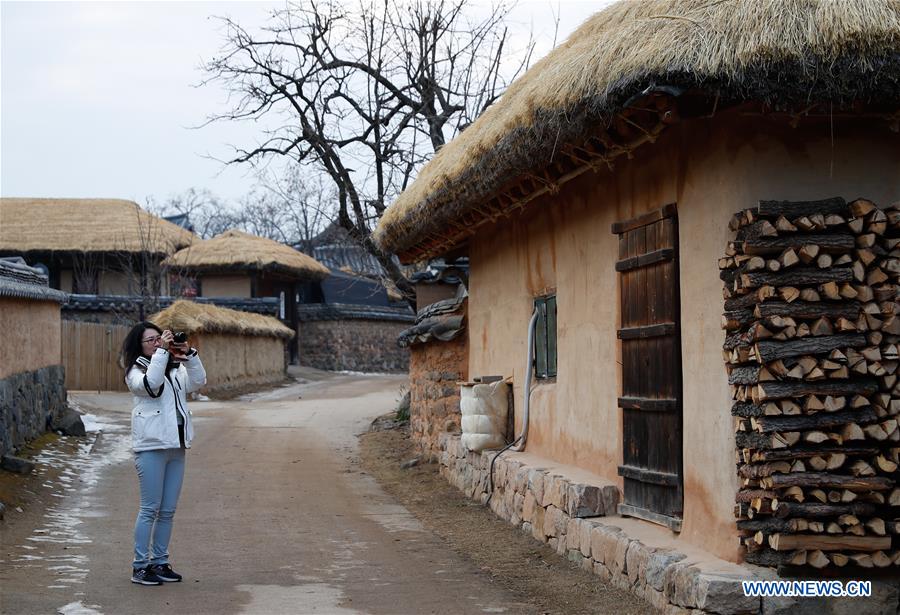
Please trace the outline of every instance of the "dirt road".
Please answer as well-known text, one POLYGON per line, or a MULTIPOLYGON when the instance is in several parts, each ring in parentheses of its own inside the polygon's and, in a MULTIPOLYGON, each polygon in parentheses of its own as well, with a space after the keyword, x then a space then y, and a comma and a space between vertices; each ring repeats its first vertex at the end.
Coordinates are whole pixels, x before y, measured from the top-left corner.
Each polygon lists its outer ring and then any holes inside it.
POLYGON ((138 500, 137 485, 129 444, 130 397, 125 394, 78 394, 71 397, 104 425, 102 437, 82 443, 64 455, 49 450, 43 464, 51 468, 43 483, 45 510, 8 511, 0 536, 0 613, 218 613, 529 613, 535 610, 490 582, 490 577, 449 549, 358 468, 356 435, 366 430, 372 419, 392 408, 405 377, 317 374, 318 381, 288 386, 247 400, 193 403, 197 437, 191 450, 171 548, 173 565, 186 576, 184 582, 152 588, 129 583, 133 526, 138 500))

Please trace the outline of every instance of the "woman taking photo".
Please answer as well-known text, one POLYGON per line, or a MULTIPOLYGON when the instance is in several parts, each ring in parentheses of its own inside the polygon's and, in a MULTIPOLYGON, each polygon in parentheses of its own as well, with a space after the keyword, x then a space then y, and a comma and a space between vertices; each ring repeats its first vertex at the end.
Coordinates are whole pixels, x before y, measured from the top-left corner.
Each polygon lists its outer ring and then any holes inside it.
POLYGON ((206 373, 195 349, 189 348, 187 342, 175 343, 173 333, 150 322, 141 322, 134 326, 124 340, 121 354, 122 364, 126 371, 125 382, 135 398, 132 413, 132 441, 140 487, 140 506, 134 529, 134 555, 131 582, 143 585, 159 585, 165 582, 179 582, 183 578, 170 566, 168 546, 173 526, 173 519, 183 480, 185 464, 185 450, 190 447, 193 436, 191 414, 187 409, 186 394, 197 390, 206 383, 206 373))

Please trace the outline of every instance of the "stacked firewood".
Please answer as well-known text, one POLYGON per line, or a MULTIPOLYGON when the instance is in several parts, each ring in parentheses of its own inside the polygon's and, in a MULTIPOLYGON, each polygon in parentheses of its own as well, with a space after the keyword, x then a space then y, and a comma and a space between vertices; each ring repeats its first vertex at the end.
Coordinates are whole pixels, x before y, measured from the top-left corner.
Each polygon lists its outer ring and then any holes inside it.
POLYGON ((863 198, 849 203, 839 198, 810 202, 761 201, 757 207, 736 213, 729 226, 737 235, 719 264, 724 283, 726 340, 724 350, 732 392, 740 486, 735 510, 748 562, 774 566, 842 566, 879 567, 900 566, 900 543, 892 538, 900 532, 900 490, 895 485, 900 457, 900 390, 898 360, 900 341, 900 306, 897 293, 900 282, 900 205, 882 210, 863 198))

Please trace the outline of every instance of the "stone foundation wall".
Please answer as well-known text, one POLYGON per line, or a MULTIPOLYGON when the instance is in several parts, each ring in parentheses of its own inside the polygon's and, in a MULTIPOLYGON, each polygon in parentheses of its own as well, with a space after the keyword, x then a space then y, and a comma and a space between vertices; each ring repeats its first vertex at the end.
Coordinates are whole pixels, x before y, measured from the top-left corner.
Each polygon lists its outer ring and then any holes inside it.
POLYGON ((64 384, 64 371, 61 365, 53 365, 48 367, 16 374, 0 379, 0 456, 12 453, 29 441, 41 435, 59 421, 66 410, 66 390, 64 384))
POLYGON ((409 351, 398 346, 397 339, 401 331, 408 327, 407 322, 349 319, 345 320, 318 320, 301 322, 298 326, 298 339, 299 361, 303 365, 325 370, 341 371, 401 373, 407 371, 409 364, 409 351))
MULTIPOLYGON (((773 570, 721 562, 732 572, 724 573, 710 568, 711 555, 690 556, 671 548, 654 548, 629 535, 616 525, 616 507, 619 500, 619 490, 614 484, 592 485, 578 483, 538 467, 531 467, 505 454, 495 462, 490 507, 495 513, 602 580, 640 596, 665 615, 713 613, 718 614, 774 614, 810 613, 825 614, 852 613, 856 615, 899 612, 900 584, 895 580, 872 581, 872 596, 863 598, 805 597, 801 598, 745 596, 741 581, 772 580, 778 578, 773 570)), ((438 438, 441 475, 470 498, 483 503, 489 499, 489 468, 497 452, 472 453, 463 448, 458 435, 443 433, 438 438)))
POLYGON ((447 342, 437 341, 413 345, 410 350, 410 429, 418 450, 427 460, 437 460, 440 452, 438 441, 439 435, 446 432, 459 433, 461 417, 459 403, 460 396, 458 382, 468 380, 468 349, 466 335, 447 342))

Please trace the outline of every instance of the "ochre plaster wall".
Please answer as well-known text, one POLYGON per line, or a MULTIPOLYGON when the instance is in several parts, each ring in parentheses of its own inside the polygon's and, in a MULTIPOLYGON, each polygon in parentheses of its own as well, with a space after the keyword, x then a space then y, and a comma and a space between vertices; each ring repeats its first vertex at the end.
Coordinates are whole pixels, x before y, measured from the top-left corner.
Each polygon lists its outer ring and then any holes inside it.
POLYGON ((191 337, 189 343, 198 349, 207 375, 206 391, 226 390, 234 387, 277 381, 285 377, 285 342, 282 338, 250 336, 239 336, 210 333, 202 333, 191 337))
POLYGON ((61 364, 61 323, 59 303, 55 302, 14 299, 0 297, 0 329, 3 333, 3 342, 0 346, 0 379, 19 373, 37 370, 46 367, 61 364))
POLYGON ((249 276, 245 275, 243 276, 203 276, 201 280, 201 286, 202 296, 207 297, 251 297, 251 281, 249 276))
POLYGON ((834 120, 833 134, 827 122, 791 128, 783 120, 729 112, 710 119, 681 122, 668 130, 657 143, 638 150, 634 159, 617 161, 614 172, 588 173, 563 187, 558 195, 537 200, 524 215, 507 224, 485 228, 470 241, 469 375, 502 374, 513 375, 517 421, 521 415, 527 328, 534 296, 556 289, 558 307, 558 378, 539 383, 532 394, 528 451, 565 464, 575 465, 622 484, 616 469, 621 460, 622 418, 616 402, 620 389, 619 348, 615 333, 618 325, 617 242, 610 225, 676 201, 679 214, 683 395, 684 522, 679 539, 701 546, 720 557, 736 561, 739 551, 733 515, 734 495, 737 488, 730 395, 721 350, 724 334, 719 325, 723 301, 717 263, 731 237, 727 225, 732 213, 764 199, 808 199, 865 196, 885 205, 900 198, 900 137, 881 124, 834 120))

